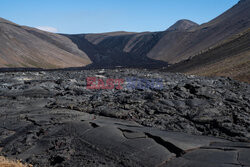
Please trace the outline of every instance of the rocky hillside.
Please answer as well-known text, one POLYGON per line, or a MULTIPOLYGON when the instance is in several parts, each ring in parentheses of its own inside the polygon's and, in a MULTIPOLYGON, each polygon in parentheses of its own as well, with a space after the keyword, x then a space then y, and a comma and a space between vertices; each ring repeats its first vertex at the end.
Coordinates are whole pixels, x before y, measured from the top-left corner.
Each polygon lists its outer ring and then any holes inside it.
MULTIPOLYGON (((81 67, 88 65, 89 68, 105 68, 121 66, 124 67, 139 67, 148 68, 153 67, 155 68, 166 67, 170 64, 174 64, 190 58, 202 53, 208 49, 215 46, 237 34, 246 31, 250 26, 250 1, 246 0, 241 0, 240 2, 224 13, 211 21, 207 23, 200 25, 188 20, 181 20, 176 23, 165 31, 159 32, 144 32, 140 33, 128 32, 116 32, 96 34, 83 34, 73 35, 48 33, 31 28, 17 25, 2 19, 0 21, 0 67, 35 67, 48 68, 81 67)), ((234 42, 234 46, 242 44, 234 42)))
POLYGON ((143 33, 119 33, 97 34, 93 34, 71 35, 64 35, 69 38, 82 50, 87 54, 93 63, 88 67, 99 67, 99 68, 120 66, 127 67, 159 67, 164 67, 169 64, 166 62, 160 61, 149 58, 146 55, 162 36, 162 33, 147 32, 143 33))
POLYGON ((211 76, 222 76, 231 77, 238 80, 244 81, 250 83, 250 28, 248 30, 234 36, 216 45, 189 59, 176 64, 168 68, 167 70, 173 72, 181 72, 198 75, 211 76))
POLYGON ((91 63, 91 62, 87 55, 83 51, 79 50, 77 46, 69 39, 63 36, 38 30, 33 28, 18 25, 8 21, 0 18, 0 67, 26 67, 49 68, 55 68, 76 67, 85 66, 91 63))
POLYGON ((161 32, 146 32, 142 33, 124 32, 118 32, 98 34, 67 35, 73 42, 77 44, 80 49, 87 53, 93 63, 91 66, 127 66, 131 65, 136 66, 144 65, 146 66, 155 65, 159 67, 166 65, 162 62, 157 62, 153 60, 165 61, 169 64, 173 64, 194 56, 207 49, 229 38, 233 35, 244 31, 250 27, 250 2, 242 0, 239 3, 218 17, 207 23, 200 25, 188 20, 181 20, 176 23, 165 31, 161 32))
POLYGON ((183 32, 177 31, 166 31, 163 36, 157 44, 150 51, 147 55, 148 57, 159 60, 163 60, 171 64, 176 63, 193 56, 206 49, 218 43, 219 42, 228 38, 235 34, 239 33, 249 28, 250 28, 250 0, 241 0, 240 2, 230 9, 221 15, 209 22, 183 32))

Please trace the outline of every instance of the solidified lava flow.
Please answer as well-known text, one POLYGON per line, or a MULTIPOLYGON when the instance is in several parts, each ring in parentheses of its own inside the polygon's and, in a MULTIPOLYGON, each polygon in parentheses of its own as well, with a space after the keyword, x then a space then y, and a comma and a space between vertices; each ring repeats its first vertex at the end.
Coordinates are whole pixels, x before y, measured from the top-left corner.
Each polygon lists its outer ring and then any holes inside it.
POLYGON ((250 85, 222 77, 210 78, 162 72, 158 70, 134 69, 107 69, 101 70, 66 71, 0 73, 0 155, 10 158, 20 159, 24 162, 36 166, 167 166, 220 166, 250 166, 249 156, 250 152, 250 85), (87 78, 92 78, 91 82, 87 78))

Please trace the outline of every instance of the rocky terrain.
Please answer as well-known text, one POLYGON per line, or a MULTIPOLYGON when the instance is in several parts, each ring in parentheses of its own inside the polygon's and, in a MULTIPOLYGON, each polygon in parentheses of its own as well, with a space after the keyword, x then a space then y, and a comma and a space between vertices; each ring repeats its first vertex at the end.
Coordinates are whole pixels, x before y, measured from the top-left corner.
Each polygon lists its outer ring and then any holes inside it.
POLYGON ((65 71, 37 72, 0 73, 0 155, 9 158, 20 159, 24 162, 36 166, 156 166, 176 167, 187 166, 198 167, 202 166, 211 167, 245 167, 250 166, 250 88, 249 84, 236 81, 229 78, 216 78, 198 77, 190 75, 168 73, 157 70, 135 69, 116 69, 111 70, 65 71), (124 80, 122 85, 114 84, 114 89, 105 89, 108 87, 100 87, 100 89, 88 89, 91 85, 85 80, 89 77, 96 77, 105 82, 110 78, 124 80))
POLYGON ((97 34, 57 34, 41 31, 34 28, 18 25, 0 17, 0 166, 4 163, 15 163, 19 166, 31 164, 36 167, 46 166, 67 167, 90 166, 114 166, 201 167, 250 167, 250 75, 249 33, 250 23, 250 0, 241 0, 237 4, 227 11, 209 22, 199 25, 187 19, 180 20, 164 31, 158 32, 143 32, 139 33, 122 31, 97 34), (204 75, 199 77, 191 74, 204 75), (213 79, 209 76, 218 76, 213 79))
POLYGON ((224 41, 215 46, 208 49, 193 57, 173 65, 168 68, 167 67, 167 71, 172 72, 179 72, 198 75, 211 76, 222 76, 231 77, 238 80, 250 83, 250 44, 249 46, 250 40, 250 28, 248 30, 231 37, 231 38, 224 41))

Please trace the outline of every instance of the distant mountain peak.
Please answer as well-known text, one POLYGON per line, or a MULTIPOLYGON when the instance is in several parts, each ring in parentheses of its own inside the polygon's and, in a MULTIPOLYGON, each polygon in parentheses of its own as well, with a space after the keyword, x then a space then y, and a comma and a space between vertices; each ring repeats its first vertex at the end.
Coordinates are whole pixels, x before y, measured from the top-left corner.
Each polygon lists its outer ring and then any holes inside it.
POLYGON ((167 31, 185 31, 191 28, 199 26, 198 24, 192 21, 185 19, 183 19, 176 22, 176 23, 167 29, 167 31))

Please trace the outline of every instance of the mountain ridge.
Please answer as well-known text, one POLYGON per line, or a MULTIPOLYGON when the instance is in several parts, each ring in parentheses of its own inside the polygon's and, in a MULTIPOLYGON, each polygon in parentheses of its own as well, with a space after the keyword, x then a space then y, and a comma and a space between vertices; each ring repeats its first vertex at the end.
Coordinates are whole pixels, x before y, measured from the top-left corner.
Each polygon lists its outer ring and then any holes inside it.
MULTIPOLYGON (((0 41, 7 41, 11 45, 16 46, 10 48, 4 42, 0 42, 0 63, 4 64, 8 67, 32 67, 53 68, 76 67, 82 67, 86 66, 90 68, 114 68, 118 66, 127 67, 159 68, 166 67, 170 64, 175 64, 191 58, 227 39, 233 35, 242 32, 250 27, 250 1, 242 0, 225 12, 212 20, 206 23, 199 25, 189 20, 183 19, 178 21, 166 30, 157 32, 143 32, 139 33, 122 31, 93 34, 55 34, 42 31, 30 27, 20 26, 3 19, 0 20, 0 31, 2 25, 7 23, 13 27, 17 26, 13 32, 21 30, 25 35, 23 36, 19 34, 19 38, 24 40, 20 40, 17 44, 15 39, 4 38, 0 41), (25 52, 25 56, 17 53, 22 53, 22 48, 26 48, 25 52), (54 57, 54 59, 48 62, 46 59, 54 57), (28 47, 30 43, 35 43, 36 45, 28 47), (9 66, 8 62, 15 62, 9 66), (27 61, 27 56, 32 59, 27 61), (48 54, 46 48, 50 48, 48 54), (11 57, 11 61, 7 59, 11 57), (18 48, 15 52, 15 47, 18 48), (33 39, 26 39, 30 37, 33 39), (46 57, 45 61, 43 57, 46 57), (73 58, 73 61, 69 60, 73 58)), ((5 31, 5 37, 9 33, 8 31, 5 31)))
POLYGON ((0 20, 0 67, 23 67, 46 68, 63 68, 75 66, 85 66, 91 62, 85 53, 77 48, 77 46, 68 39, 60 35, 39 30, 34 28, 23 26, 18 25, 2 18, 0 20))
POLYGON ((242 1, 214 19, 197 27, 190 32, 165 32, 165 35, 163 37, 147 55, 149 58, 165 61, 171 64, 174 64, 193 56, 197 54, 201 51, 210 47, 221 41, 226 39, 233 35, 245 30, 250 27, 250 1, 242 1))

